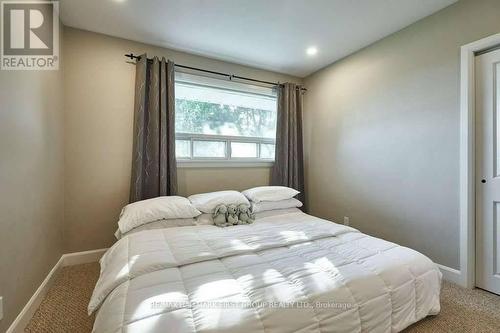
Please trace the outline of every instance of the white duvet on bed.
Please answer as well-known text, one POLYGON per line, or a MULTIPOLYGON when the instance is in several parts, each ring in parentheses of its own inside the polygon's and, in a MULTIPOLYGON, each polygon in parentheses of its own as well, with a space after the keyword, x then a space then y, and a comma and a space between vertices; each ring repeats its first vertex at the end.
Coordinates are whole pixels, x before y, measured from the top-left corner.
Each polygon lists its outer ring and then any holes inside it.
POLYGON ((109 249, 101 261, 101 274, 89 305, 89 313, 98 309, 93 332, 319 332, 397 332, 430 314, 437 314, 440 309, 439 299, 441 274, 433 262, 418 252, 386 241, 365 235, 352 228, 330 222, 299 212, 258 219, 255 224, 222 228, 211 226, 196 226, 143 231, 126 236, 109 249))

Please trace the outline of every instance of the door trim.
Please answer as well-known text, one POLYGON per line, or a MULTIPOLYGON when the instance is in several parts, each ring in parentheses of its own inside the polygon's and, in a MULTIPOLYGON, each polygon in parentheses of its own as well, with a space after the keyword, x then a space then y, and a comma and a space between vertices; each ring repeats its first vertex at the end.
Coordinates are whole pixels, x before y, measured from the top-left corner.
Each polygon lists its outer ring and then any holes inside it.
POLYGON ((460 79, 460 275, 459 284, 468 288, 473 288, 475 285, 475 54, 491 48, 500 45, 500 33, 499 33, 465 45, 461 46, 460 79))

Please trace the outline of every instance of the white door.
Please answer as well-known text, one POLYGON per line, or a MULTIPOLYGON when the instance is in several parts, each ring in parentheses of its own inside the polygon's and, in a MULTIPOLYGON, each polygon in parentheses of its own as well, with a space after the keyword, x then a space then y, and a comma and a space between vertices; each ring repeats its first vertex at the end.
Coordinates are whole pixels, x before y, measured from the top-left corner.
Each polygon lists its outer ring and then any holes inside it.
POLYGON ((476 286, 500 295, 500 49, 476 57, 476 186, 476 286))

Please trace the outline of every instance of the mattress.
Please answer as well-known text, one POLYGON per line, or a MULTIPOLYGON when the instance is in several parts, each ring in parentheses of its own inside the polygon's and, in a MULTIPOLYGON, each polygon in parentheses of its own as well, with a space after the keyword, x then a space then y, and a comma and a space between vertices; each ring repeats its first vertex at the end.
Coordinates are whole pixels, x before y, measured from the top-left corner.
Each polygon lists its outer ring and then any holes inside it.
POLYGON ((297 332, 398 332, 422 318, 439 313, 441 273, 432 261, 417 251, 361 233, 355 229, 298 212, 292 212, 257 219, 254 224, 222 228, 211 226, 193 226, 141 231, 125 236, 112 246, 101 260, 101 273, 89 304, 89 313, 97 311, 94 332, 297 332))

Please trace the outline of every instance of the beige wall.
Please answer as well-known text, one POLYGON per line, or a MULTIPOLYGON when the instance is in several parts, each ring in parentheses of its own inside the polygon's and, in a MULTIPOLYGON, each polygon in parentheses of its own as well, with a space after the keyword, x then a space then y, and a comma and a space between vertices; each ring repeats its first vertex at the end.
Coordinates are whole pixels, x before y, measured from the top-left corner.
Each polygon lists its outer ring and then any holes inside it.
MULTIPOLYGON (((128 202, 132 146, 132 129, 135 67, 127 62, 123 55, 130 52, 137 54, 146 52, 150 55, 164 56, 181 64, 199 67, 272 81, 301 81, 296 78, 165 49, 66 27, 64 34, 64 51, 67 60, 65 64, 65 172, 65 250, 69 252, 107 247, 114 241, 113 234, 117 226, 116 223, 121 207, 128 202)), ((188 169, 179 169, 179 194, 184 195, 214 190, 234 188, 239 190, 253 186, 267 184, 270 172, 268 168, 188 169)))
POLYGON ((4 319, 0 321, 0 332, 5 332, 62 254, 63 192, 63 119, 62 96, 62 71, 1 71, 0 73, 0 249, 0 294, 3 298, 4 319))
POLYGON ((342 221, 343 216, 350 216, 352 225, 370 234, 388 239, 419 250, 441 264, 455 268, 459 268, 459 46, 500 32, 500 1, 494 0, 461 1, 322 70, 305 79, 308 90, 305 107, 307 182, 310 210, 314 214, 342 221))
POLYGON ((180 195, 188 196, 192 194, 231 189, 241 191, 256 186, 269 184, 271 169, 267 167, 254 167, 250 168, 178 168, 178 190, 180 195))

